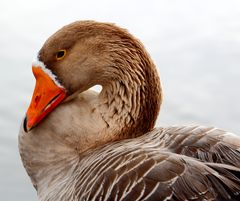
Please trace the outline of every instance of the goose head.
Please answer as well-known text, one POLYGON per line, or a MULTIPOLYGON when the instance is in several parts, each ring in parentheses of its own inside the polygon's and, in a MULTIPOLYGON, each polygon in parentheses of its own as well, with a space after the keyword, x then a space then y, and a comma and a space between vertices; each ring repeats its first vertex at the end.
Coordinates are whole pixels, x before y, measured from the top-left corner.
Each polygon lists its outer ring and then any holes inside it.
POLYGON ((89 21, 78 21, 63 27, 49 38, 40 50, 36 60, 32 66, 33 73, 36 79, 36 84, 30 105, 27 111, 23 126, 25 133, 39 133, 44 129, 48 129, 54 131, 56 135, 63 136, 66 140, 66 133, 71 133, 72 139, 84 139, 83 133, 93 137, 89 138, 86 140, 91 148, 91 142, 99 138, 104 139, 103 142, 118 140, 124 138, 131 138, 142 134, 152 129, 155 123, 159 110, 161 102, 161 89, 158 75, 154 64, 140 41, 135 38, 124 29, 118 27, 112 24, 89 21), (91 98, 87 99, 88 105, 82 104, 79 95, 84 94, 87 90, 96 85, 102 85, 102 90, 99 94, 91 96, 91 98), (89 106, 90 110, 83 112, 75 112, 81 109, 89 106), (93 119, 96 119, 96 127, 94 124, 93 119), (93 122, 87 125, 86 122, 93 122))

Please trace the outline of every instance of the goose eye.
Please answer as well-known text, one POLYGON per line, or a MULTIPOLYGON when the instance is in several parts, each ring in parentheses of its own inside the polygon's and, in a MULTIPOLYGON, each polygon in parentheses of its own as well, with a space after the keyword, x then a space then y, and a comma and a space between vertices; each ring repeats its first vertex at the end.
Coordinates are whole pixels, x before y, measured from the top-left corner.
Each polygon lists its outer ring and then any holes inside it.
POLYGON ((66 50, 59 50, 56 55, 56 59, 59 60, 64 58, 66 54, 66 50))

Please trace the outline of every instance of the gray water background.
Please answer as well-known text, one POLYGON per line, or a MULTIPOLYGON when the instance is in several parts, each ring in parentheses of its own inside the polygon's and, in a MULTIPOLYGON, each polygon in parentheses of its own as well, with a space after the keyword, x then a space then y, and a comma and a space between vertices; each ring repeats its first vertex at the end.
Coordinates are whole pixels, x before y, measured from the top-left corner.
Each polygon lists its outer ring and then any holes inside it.
POLYGON ((0 0, 0 7, 0 129, 0 201, 17 201, 37 200, 36 193, 32 186, 19 158, 17 140, 19 126, 29 104, 35 83, 31 70, 31 63, 37 52, 45 40, 53 33, 64 25, 77 20, 91 19, 108 22, 114 22, 119 25, 126 28, 143 42, 156 64, 160 73, 164 89, 164 102, 157 125, 161 126, 174 125, 187 125, 198 124, 222 128, 236 133, 240 133, 240 42, 240 1, 234 0, 201 0, 196 1, 188 0, 151 0, 147 1, 135 0, 122 0, 114 1, 108 0, 94 1, 90 0, 86 1, 46 0, 37 1, 31 0, 20 1, 16 0, 0 0))

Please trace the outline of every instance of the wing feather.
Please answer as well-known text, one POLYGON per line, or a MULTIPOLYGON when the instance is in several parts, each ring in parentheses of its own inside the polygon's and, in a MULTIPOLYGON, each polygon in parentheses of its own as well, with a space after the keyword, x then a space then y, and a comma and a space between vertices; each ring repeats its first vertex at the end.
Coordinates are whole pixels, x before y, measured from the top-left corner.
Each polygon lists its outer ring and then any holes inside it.
POLYGON ((167 200, 171 201, 184 200, 239 200, 240 186, 239 149, 236 139, 240 139, 219 129, 200 127, 168 127, 154 130, 146 135, 133 140, 127 140, 102 147, 90 154, 86 158, 79 162, 79 169, 76 173, 76 189, 78 200, 105 200, 128 201, 145 200, 149 201, 154 200, 167 200))
POLYGON ((174 153, 181 154, 191 157, 199 159, 202 161, 207 162, 219 163, 232 165, 240 168, 240 138, 233 134, 216 128, 212 128, 200 126, 190 127, 172 127, 164 128, 161 133, 164 137, 161 139, 163 142, 165 148, 174 153))

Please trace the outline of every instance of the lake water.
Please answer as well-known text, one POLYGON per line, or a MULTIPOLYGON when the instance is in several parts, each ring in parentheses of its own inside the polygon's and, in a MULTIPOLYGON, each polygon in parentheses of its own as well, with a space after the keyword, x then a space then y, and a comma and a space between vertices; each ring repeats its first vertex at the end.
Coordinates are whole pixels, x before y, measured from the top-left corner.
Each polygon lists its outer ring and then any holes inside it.
POLYGON ((219 127, 236 133, 240 133, 240 46, 240 1, 226 1, 214 0, 188 1, 184 0, 180 1, 173 0, 165 1, 141 1, 137 0, 129 1, 125 0, 117 1, 104 0, 100 1, 88 1, 84 3, 79 1, 69 1, 57 0, 27 1, 2 0, 0 4, 0 46, 0 66, 1 70, 0 77, 0 126, 1 130, 0 137, 0 190, 1 200, 12 201, 17 200, 21 201, 36 200, 36 194, 22 166, 17 147, 17 140, 19 125, 30 101, 34 85, 34 80, 31 70, 31 63, 42 44, 51 34, 64 25, 77 20, 90 19, 101 21, 114 22, 119 25, 126 28, 143 42, 159 69, 164 89, 164 101, 157 126, 199 124, 219 127))

